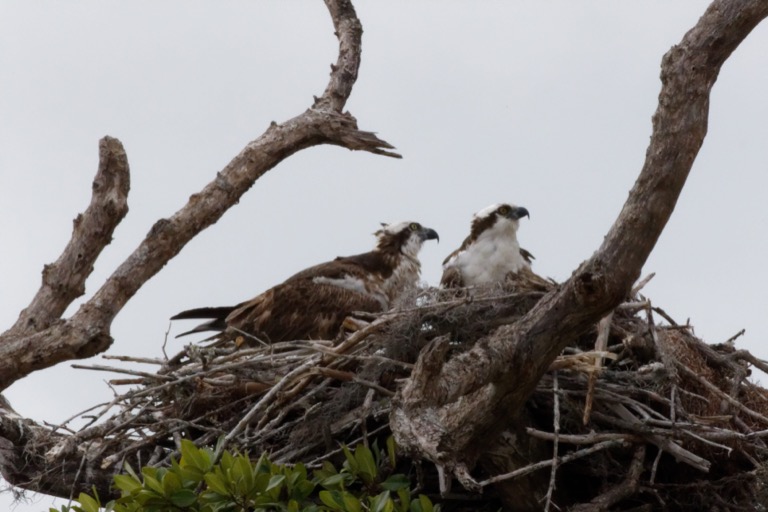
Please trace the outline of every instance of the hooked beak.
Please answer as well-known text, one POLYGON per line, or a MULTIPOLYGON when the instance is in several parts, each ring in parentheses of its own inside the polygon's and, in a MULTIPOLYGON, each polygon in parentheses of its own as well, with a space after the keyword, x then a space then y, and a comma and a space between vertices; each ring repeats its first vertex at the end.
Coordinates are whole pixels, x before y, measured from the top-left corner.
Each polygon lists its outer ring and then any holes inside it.
POLYGON ((512 219, 517 220, 523 217, 531 218, 527 209, 523 207, 518 207, 510 210, 510 212, 508 216, 512 219))
POLYGON ((420 233, 420 238, 424 241, 428 240, 435 239, 439 242, 439 235, 435 230, 430 228, 424 227, 420 233))

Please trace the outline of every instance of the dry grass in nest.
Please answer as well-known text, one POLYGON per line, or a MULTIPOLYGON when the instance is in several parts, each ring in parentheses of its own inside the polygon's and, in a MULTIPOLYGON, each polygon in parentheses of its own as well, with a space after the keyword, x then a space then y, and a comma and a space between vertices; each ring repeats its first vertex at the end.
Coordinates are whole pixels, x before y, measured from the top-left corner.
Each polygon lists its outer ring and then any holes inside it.
MULTIPOLYGON (((593 506, 614 492, 613 507, 645 506, 671 509, 718 503, 719 510, 735 510, 764 496, 763 472, 768 448, 768 392, 748 379, 752 365, 765 371, 768 366, 747 352, 735 349, 732 342, 709 346, 694 336, 689 327, 679 325, 637 293, 590 333, 576 340, 553 364, 530 399, 520 424, 509 426, 519 447, 525 444, 529 458, 501 475, 488 474, 484 486, 551 472, 552 478, 537 489, 541 499, 560 506, 593 506)), ((104 356, 108 359, 142 364, 153 369, 145 372, 105 366, 83 367, 127 374, 126 378, 111 381, 112 386, 131 386, 99 410, 75 436, 80 443, 98 436, 107 467, 127 460, 134 464, 168 464, 183 437, 198 443, 268 454, 277 462, 303 461, 311 466, 338 455, 340 443, 353 444, 388 435, 390 400, 402 379, 407 378, 421 348, 438 336, 450 336, 458 352, 499 326, 516 321, 540 299, 544 291, 494 288, 461 295, 429 288, 407 298, 397 310, 376 317, 356 331, 334 341, 296 341, 243 349, 189 345, 171 359, 156 359, 104 356)), ((434 493, 432 469, 424 467, 425 492, 434 493)))

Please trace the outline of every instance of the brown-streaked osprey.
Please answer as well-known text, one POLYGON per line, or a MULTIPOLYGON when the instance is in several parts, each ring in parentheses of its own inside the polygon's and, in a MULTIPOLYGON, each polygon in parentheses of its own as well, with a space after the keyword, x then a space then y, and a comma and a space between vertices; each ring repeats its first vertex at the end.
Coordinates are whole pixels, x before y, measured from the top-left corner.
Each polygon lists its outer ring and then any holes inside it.
POLYGON ((252 299, 230 307, 210 307, 188 310, 175 315, 170 319, 208 319, 210 320, 178 336, 207 331, 220 331, 214 338, 223 341, 247 334, 266 342, 311 339, 332 339, 339 333, 343 322, 352 312, 358 311, 375 313, 388 310, 402 293, 417 283, 420 275, 420 263, 417 257, 424 241, 438 238, 437 231, 415 222, 404 222, 385 226, 376 232, 377 244, 373 251, 352 256, 342 257, 305 269, 252 299))
POLYGON ((459 248, 448 256, 443 263, 443 273, 440 285, 446 288, 464 287, 503 282, 511 274, 529 270, 533 257, 528 251, 520 248, 516 235, 520 218, 529 216, 528 209, 508 204, 493 204, 474 214, 471 225, 471 232, 459 248))

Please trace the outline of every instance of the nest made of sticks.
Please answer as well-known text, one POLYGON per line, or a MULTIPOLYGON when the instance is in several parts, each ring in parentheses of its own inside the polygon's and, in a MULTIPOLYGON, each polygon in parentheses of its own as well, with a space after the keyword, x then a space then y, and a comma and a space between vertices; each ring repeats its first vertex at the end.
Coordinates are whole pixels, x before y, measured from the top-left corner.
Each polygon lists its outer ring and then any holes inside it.
MULTIPOLYGON (((499 441, 524 455, 511 462, 491 453, 482 467, 485 504, 498 510, 492 484, 526 480, 533 503, 585 509, 626 510, 635 507, 698 510, 740 510, 768 500, 764 483, 768 429, 768 391, 748 380, 751 365, 767 371, 767 364, 729 342, 711 346, 696 338, 689 325, 680 325, 637 293, 589 332, 573 341, 545 375, 520 418, 499 441)), ((399 308, 357 325, 360 329, 332 341, 295 341, 248 348, 187 346, 173 358, 158 359, 104 356, 108 359, 146 364, 153 369, 145 372, 104 366, 83 367, 127 374, 126 378, 110 381, 113 386, 132 386, 96 412, 74 436, 81 442, 98 437, 101 449, 108 455, 101 465, 118 467, 125 459, 135 464, 168 464, 183 438, 195 439, 195 443, 269 454, 274 462, 303 462, 311 467, 339 456, 341 443, 351 445, 389 435, 390 400, 402 380, 408 377, 421 348, 437 336, 450 335, 458 352, 495 328, 519 319, 542 297, 543 291, 516 291, 497 287, 459 296, 432 288, 419 290, 399 308)), ((422 491, 439 499, 434 467, 420 466, 422 491)), ((459 490, 444 500, 445 508, 477 498, 459 490)), ((482 501, 470 508, 483 509, 482 501)))

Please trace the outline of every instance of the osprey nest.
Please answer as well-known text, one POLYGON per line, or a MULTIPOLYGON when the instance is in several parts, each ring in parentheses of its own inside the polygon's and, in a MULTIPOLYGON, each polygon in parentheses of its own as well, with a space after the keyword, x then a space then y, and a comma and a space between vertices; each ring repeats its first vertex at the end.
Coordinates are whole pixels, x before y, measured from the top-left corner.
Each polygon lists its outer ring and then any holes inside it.
MULTIPOLYGON (((401 457, 402 469, 444 510, 535 510, 553 506, 558 510, 764 510, 759 503, 768 503, 766 462, 768 454, 768 391, 749 380, 751 366, 767 371, 766 363, 733 346, 735 338, 715 346, 697 339, 689 325, 680 325, 635 290, 634 295, 585 335, 573 341, 540 382, 521 415, 496 443, 513 453, 498 472, 481 463, 472 474, 483 486, 482 494, 464 490, 456 482, 450 492, 439 495, 437 469, 430 463, 401 457)), ((495 287, 463 295, 432 288, 415 290, 396 310, 356 322, 356 329, 333 341, 295 341, 252 347, 187 345, 177 356, 161 359, 104 356, 109 359, 145 364, 147 372, 102 366, 80 367, 127 374, 125 378, 110 381, 117 391, 114 400, 86 416, 87 424, 71 434, 81 443, 97 440, 104 459, 101 465, 119 471, 125 461, 134 466, 167 464, 177 455, 181 439, 248 452, 255 456, 265 452, 277 463, 303 462, 311 468, 328 459, 339 462, 343 444, 382 442, 389 434, 390 401, 400 383, 408 377, 421 349, 437 337, 451 336, 453 353, 464 350, 501 325, 512 323, 535 305, 545 292, 495 287)))

